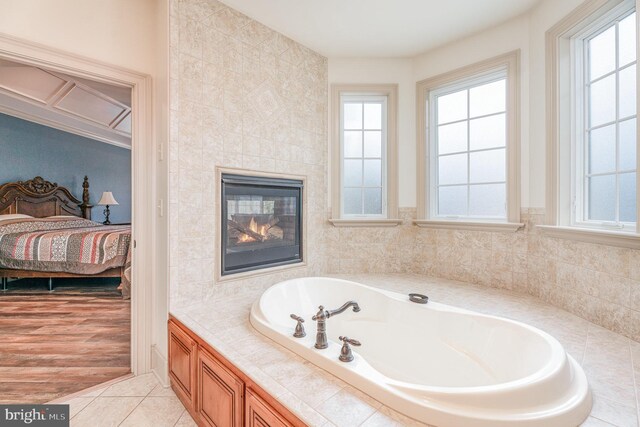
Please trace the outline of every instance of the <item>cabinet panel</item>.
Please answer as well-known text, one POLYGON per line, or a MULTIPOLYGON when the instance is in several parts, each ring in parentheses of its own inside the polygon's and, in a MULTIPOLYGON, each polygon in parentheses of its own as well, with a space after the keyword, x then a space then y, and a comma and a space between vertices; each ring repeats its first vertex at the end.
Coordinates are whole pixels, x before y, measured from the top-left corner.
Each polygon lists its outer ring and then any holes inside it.
POLYGON ((174 385, 174 389, 179 397, 183 400, 186 405, 193 407, 195 402, 195 379, 197 355, 197 343, 175 324, 171 322, 169 324, 169 373, 174 385))
POLYGON ((244 383, 236 376, 200 347, 198 355, 197 375, 198 381, 198 388, 197 411, 203 424, 215 427, 243 427, 244 383))
POLYGON ((251 389, 247 389, 246 394, 246 409, 245 414, 247 427, 292 427, 292 425, 287 421, 262 399, 251 391, 251 389))

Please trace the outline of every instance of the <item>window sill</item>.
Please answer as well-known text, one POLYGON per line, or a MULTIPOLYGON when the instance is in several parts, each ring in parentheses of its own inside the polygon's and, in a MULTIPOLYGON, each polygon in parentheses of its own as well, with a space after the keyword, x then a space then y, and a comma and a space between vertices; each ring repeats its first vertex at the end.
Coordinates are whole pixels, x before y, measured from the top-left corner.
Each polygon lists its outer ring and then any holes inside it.
POLYGON ((635 249, 640 249, 640 234, 634 233, 616 231, 592 229, 563 226, 557 226, 539 225, 535 227, 544 235, 550 237, 590 243, 621 247, 635 249))
POLYGON ((451 229, 477 231, 502 232, 514 232, 524 227, 524 223, 482 222, 458 221, 432 220, 416 220, 412 222, 418 227, 440 229, 451 229))
POLYGON ((392 227, 400 225, 404 221, 401 219, 370 219, 365 218, 361 219, 329 219, 329 221, 333 226, 338 227, 392 227))

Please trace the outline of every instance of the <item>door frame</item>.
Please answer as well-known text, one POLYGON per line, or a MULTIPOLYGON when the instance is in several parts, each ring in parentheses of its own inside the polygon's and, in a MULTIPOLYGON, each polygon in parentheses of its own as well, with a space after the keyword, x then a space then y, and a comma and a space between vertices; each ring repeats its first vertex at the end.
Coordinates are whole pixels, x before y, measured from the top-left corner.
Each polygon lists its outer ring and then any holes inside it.
POLYGON ((132 277, 131 302, 131 371, 135 375, 151 372, 152 336, 152 295, 153 261, 156 254, 153 243, 153 233, 155 229, 156 219, 153 204, 157 190, 155 181, 155 160, 152 97, 152 80, 150 75, 112 65, 96 60, 4 34, 0 32, 0 58, 43 68, 113 85, 130 87, 132 99, 132 227, 132 277))

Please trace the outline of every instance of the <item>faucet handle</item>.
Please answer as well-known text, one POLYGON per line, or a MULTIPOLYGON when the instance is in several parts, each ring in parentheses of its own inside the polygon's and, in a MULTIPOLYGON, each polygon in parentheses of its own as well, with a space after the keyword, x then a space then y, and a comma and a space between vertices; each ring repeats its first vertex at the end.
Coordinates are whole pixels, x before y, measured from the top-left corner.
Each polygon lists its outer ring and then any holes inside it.
POLYGON ((289 314, 292 319, 297 321, 297 322, 293 336, 297 338, 302 338, 306 336, 306 333, 302 324, 303 322, 304 324, 304 319, 301 317, 295 314, 289 314))
POLYGON ((361 342, 357 340, 348 338, 347 336, 341 336, 340 335, 339 340, 344 342, 342 343, 347 343, 352 345, 355 346, 361 346, 361 342))
POLYGON ((304 322, 304 319, 301 317, 295 314, 290 314, 290 317, 295 320, 299 322, 304 322))
POLYGON ((350 362, 354 360, 354 355, 353 357, 352 351, 349 344, 356 346, 360 346, 361 344, 360 342, 354 339, 351 339, 345 336, 340 336, 339 338, 343 343, 340 353, 339 360, 343 362, 350 362))

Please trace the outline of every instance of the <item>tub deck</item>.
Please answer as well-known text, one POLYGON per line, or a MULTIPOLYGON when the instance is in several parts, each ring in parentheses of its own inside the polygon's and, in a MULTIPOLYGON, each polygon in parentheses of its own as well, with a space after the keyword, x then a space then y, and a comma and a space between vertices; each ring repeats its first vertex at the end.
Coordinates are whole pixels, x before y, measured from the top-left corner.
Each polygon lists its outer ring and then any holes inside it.
MULTIPOLYGON (((260 296, 265 287, 256 287, 231 296, 215 296, 210 300, 180 304, 178 299, 172 300, 171 313, 186 324, 311 426, 348 425, 352 426, 393 425, 424 425, 392 410, 264 337, 252 328, 248 320, 252 303, 260 296)), ((640 344, 530 296, 513 292, 441 279, 412 275, 338 275, 333 276, 399 292, 419 292, 427 294, 435 301, 483 313, 507 317, 524 322, 548 332, 560 341, 566 349, 584 368, 594 395, 594 407, 584 426, 622 426, 638 424, 638 396, 640 392, 640 344)), ((313 325, 307 322, 307 327, 312 329, 313 325)))

